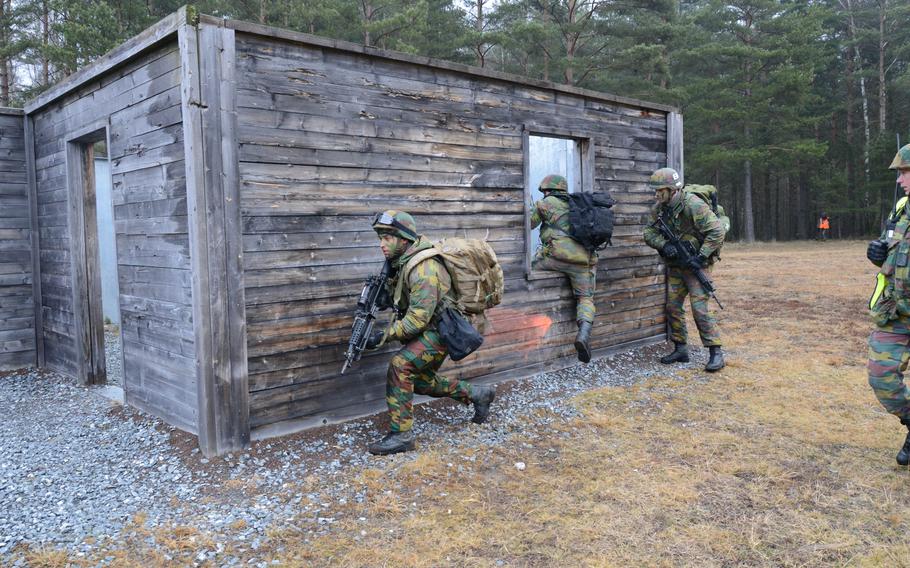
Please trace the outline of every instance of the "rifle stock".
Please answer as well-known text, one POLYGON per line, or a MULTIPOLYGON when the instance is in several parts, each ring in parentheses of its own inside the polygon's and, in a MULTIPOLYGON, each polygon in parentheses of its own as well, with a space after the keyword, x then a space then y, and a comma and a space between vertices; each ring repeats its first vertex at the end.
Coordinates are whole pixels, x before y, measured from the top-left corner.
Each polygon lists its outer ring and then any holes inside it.
POLYGON ((673 231, 664 220, 662 216, 658 215, 657 220, 652 226, 656 228, 664 238, 665 238, 677 249, 677 260, 676 265, 681 268, 691 270, 699 282, 711 298, 715 300, 720 308, 725 309, 715 293, 716 289, 712 281, 703 268, 692 269, 693 260, 697 257, 698 253, 690 242, 683 240, 677 235, 673 231))
POLYGON ((376 319, 376 315, 381 308, 379 300, 384 293, 390 270, 390 264, 387 260, 378 275, 372 275, 367 278, 358 300, 354 321, 352 327, 352 331, 341 372, 342 376, 350 366, 361 358, 362 353, 371 334, 376 319))

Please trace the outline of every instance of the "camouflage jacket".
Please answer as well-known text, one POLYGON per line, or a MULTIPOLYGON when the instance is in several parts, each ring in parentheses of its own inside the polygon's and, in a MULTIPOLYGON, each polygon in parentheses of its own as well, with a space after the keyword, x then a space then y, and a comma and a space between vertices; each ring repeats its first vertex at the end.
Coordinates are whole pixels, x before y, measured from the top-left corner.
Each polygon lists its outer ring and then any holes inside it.
MULTIPOLYGON (((424 331, 435 327, 435 316, 443 307, 445 298, 453 300, 451 277, 439 258, 433 257, 418 263, 407 276, 407 282, 402 283, 402 292, 399 304, 395 307, 399 314, 405 314, 393 320, 386 331, 386 338, 406 342, 417 336, 424 331)), ((395 275, 389 283, 390 297, 394 297, 394 292, 402 275, 402 269, 412 257, 421 251, 433 247, 433 243, 421 236, 418 241, 413 244, 399 257, 393 261, 392 266, 395 275)))
POLYGON ((579 243, 569 235, 570 228, 569 219, 569 205, 567 200, 551 194, 543 199, 536 201, 533 206, 530 220, 532 229, 542 224, 540 235, 540 239, 543 246, 539 249, 537 255, 541 257, 547 256, 570 263, 591 266, 597 262, 597 253, 590 253, 579 243))
POLYGON ((653 225, 661 214, 667 224, 679 237, 692 243, 702 256, 708 259, 708 265, 713 264, 717 257, 716 253, 724 241, 725 233, 723 226, 708 204, 699 197, 679 190, 666 205, 657 204, 651 208, 649 225, 644 229, 644 240, 650 247, 661 250, 667 241, 653 225))
POLYGON ((891 217, 895 221, 893 231, 889 226, 882 234, 880 239, 888 243, 889 249, 887 257, 879 272, 879 278, 883 280, 883 288, 876 302, 871 307, 873 318, 878 325, 882 325, 900 316, 910 316, 910 212, 905 205, 891 217))

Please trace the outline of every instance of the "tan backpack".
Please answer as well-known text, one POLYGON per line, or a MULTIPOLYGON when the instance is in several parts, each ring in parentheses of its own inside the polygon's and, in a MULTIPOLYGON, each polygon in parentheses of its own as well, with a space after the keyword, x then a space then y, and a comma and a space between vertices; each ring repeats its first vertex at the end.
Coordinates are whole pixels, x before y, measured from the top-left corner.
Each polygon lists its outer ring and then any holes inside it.
POLYGON ((419 252, 405 264, 393 295, 396 306, 401 298, 403 284, 413 268, 426 259, 437 256, 441 258, 452 280, 456 308, 464 314, 473 315, 480 315, 487 309, 498 305, 502 300, 504 289, 504 275, 495 253, 491 246, 483 240, 451 237, 434 244, 434 247, 419 252))

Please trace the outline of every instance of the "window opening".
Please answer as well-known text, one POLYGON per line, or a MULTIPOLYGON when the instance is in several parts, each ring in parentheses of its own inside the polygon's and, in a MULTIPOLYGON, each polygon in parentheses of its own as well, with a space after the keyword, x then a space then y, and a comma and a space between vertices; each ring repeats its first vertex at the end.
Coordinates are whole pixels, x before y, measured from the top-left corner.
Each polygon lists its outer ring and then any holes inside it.
MULTIPOLYGON (((526 190, 530 196, 529 207, 532 208, 534 203, 544 197, 538 189, 541 181, 548 175, 555 174, 564 176, 567 180, 569 193, 583 191, 583 164, 582 160, 584 141, 570 138, 535 135, 529 135, 527 140, 528 148, 527 156, 528 162, 527 167, 526 190)), ((526 234, 528 246, 526 247, 528 252, 526 261, 528 274, 530 274, 530 263, 540 246, 540 226, 526 234)))

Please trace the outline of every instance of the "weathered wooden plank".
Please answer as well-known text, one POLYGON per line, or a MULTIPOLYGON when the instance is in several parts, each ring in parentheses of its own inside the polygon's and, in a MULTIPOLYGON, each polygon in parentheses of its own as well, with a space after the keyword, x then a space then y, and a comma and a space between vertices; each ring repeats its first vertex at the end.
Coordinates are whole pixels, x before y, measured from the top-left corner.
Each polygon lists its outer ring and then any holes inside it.
MULTIPOLYGON (((494 132, 480 131, 467 131, 457 124, 451 124, 452 128, 445 128, 437 126, 419 126, 375 118, 368 120, 347 121, 336 118, 277 110, 240 107, 238 111, 238 120, 242 133, 248 127, 257 127, 265 129, 312 132, 324 134, 346 135, 351 137, 396 139, 410 141, 421 141, 444 140, 449 144, 508 149, 519 149, 520 140, 514 130, 498 129, 494 132)), ((240 139, 245 140, 245 136, 241 134, 240 139)))
POLYGON ((122 312, 133 312, 141 316, 150 316, 166 319, 170 319, 180 322, 186 327, 192 327, 192 308, 190 303, 186 304, 144 297, 133 296, 121 293, 120 298, 120 304, 122 312))
POLYGON ((495 168, 480 172, 463 173, 435 172, 428 170, 398 170, 363 168, 348 168, 337 166, 324 166, 264 163, 240 163, 241 175, 244 182, 268 182, 283 180, 295 182, 340 183, 360 182, 364 183, 397 185, 402 184, 413 187, 440 186, 453 186, 469 188, 523 188, 522 174, 513 169, 495 168))
POLYGON ((115 225, 117 234, 132 235, 177 235, 175 234, 187 235, 188 231, 188 224, 186 216, 175 216, 171 217, 150 218, 144 219, 131 218, 115 221, 115 225))

